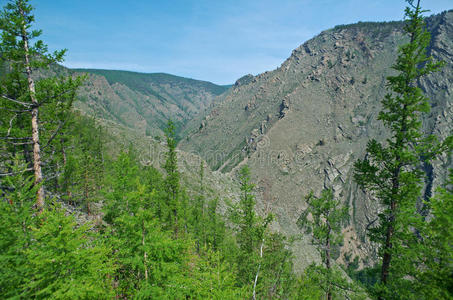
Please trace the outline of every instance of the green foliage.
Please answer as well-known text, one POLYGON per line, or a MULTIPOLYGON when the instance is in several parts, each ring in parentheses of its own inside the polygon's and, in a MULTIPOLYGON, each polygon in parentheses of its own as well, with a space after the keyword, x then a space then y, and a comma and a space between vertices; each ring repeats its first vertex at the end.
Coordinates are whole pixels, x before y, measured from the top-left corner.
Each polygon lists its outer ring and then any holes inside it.
POLYGON ((287 248, 289 243, 287 242, 285 237, 279 234, 270 233, 268 228, 273 219, 273 215, 268 215, 264 218, 257 215, 255 211, 255 197, 253 193, 254 186, 251 182, 250 171, 246 165, 239 172, 241 187, 241 193, 239 203, 230 207, 230 218, 235 227, 236 234, 236 238, 239 248, 236 255, 237 273, 238 282, 241 286, 248 287, 249 293, 259 298, 272 298, 287 297, 291 292, 293 287, 291 282, 294 280, 292 270, 292 254, 287 248))
MULTIPOLYGON (((342 244, 343 237, 341 234, 341 224, 348 219, 348 212, 347 207, 341 205, 340 201, 334 198, 333 192, 330 188, 326 190, 323 190, 320 197, 316 197, 312 191, 307 197, 306 195, 306 202, 308 206, 299 219, 299 223, 301 227, 305 228, 307 234, 311 234, 313 244, 320 248, 324 248, 324 247, 328 241, 331 247, 342 244)), ((321 253, 325 253, 324 249, 321 253)))
POLYGON ((63 199, 73 205, 82 206, 90 214, 92 214, 92 202, 98 202, 101 197, 100 191, 102 187, 105 168, 104 155, 105 131, 92 119, 75 114, 68 116, 68 122, 70 126, 65 134, 59 137, 60 141, 59 148, 62 158, 62 174, 55 179, 56 183, 55 192, 61 194, 63 199))
POLYGON ((422 11, 418 4, 406 9, 407 20, 404 27, 410 38, 410 42, 399 49, 399 55, 393 67, 397 74, 387 78, 389 92, 382 101, 383 108, 378 117, 391 132, 391 136, 384 144, 371 139, 367 146, 367 155, 365 159, 356 161, 354 178, 359 185, 378 199, 383 208, 378 217, 378 225, 370 230, 370 238, 380 246, 379 253, 382 258, 381 277, 375 288, 376 295, 381 298, 408 299, 415 296, 410 276, 416 276, 419 271, 419 265, 414 261, 420 250, 419 240, 414 231, 419 230, 423 227, 423 218, 416 210, 416 203, 420 199, 424 175, 419 169, 420 161, 429 162, 446 149, 447 143, 440 143, 435 136, 424 134, 421 130, 421 114, 429 112, 430 107, 427 98, 416 84, 420 78, 438 70, 443 64, 433 62, 432 58, 427 56, 427 49, 431 38, 421 15, 422 11))
POLYGON ((112 277, 114 267, 109 257, 112 250, 105 245, 93 229, 91 224, 78 225, 72 216, 66 216, 64 211, 56 207, 45 211, 39 216, 38 223, 31 228, 33 241, 24 253, 27 258, 27 264, 24 276, 25 297, 64 299, 109 299, 114 295, 112 277))
POLYGON ((142 201, 150 196, 144 196, 145 190, 145 186, 139 186, 138 191, 130 194, 127 200, 136 204, 134 209, 128 213, 124 213, 113 221, 112 244, 117 251, 116 258, 120 267, 116 277, 119 282, 119 294, 123 295, 144 294, 152 298, 159 297, 169 291, 167 285, 173 285, 178 286, 179 276, 184 275, 184 265, 187 259, 188 244, 183 240, 173 240, 169 234, 161 230, 157 221, 154 217, 150 209, 146 207, 146 203, 142 201))
POLYGON ((217 200, 208 201, 206 209, 211 212, 195 222, 189 218, 188 225, 189 234, 175 236, 173 228, 168 228, 164 221, 166 216, 157 216, 162 203, 166 203, 168 196, 166 183, 157 170, 147 167, 142 167, 135 161, 133 151, 121 153, 108 167, 108 180, 111 184, 109 189, 105 190, 105 219, 109 223, 105 230, 105 235, 115 254, 114 259, 117 270, 114 277, 117 284, 116 295, 122 297, 131 297, 140 299, 155 298, 164 298, 179 299, 188 297, 205 298, 214 298, 223 297, 241 300, 242 288, 236 285, 236 278, 229 258, 225 260, 223 249, 223 240, 225 229, 223 222, 216 212, 217 200), (204 236, 195 230, 194 223, 203 228, 204 236), (195 236, 196 240, 192 240, 191 236, 195 236))
POLYGON ((32 178, 24 178, 17 164, 12 168, 18 175, 8 177, 2 181, 2 187, 8 188, 0 201, 0 292, 4 298, 30 298, 45 299, 51 297, 55 299, 85 299, 89 298, 106 299, 113 297, 112 275, 114 268, 109 259, 111 249, 104 245, 99 237, 90 224, 81 225, 77 224, 72 216, 66 216, 63 210, 56 207, 44 210, 41 214, 36 215, 32 207, 37 187, 33 185, 32 178))
POLYGON ((180 175, 178 170, 177 161, 176 146, 177 144, 175 134, 175 128, 173 123, 170 119, 165 134, 167 143, 168 151, 166 154, 166 160, 163 167, 166 172, 166 177, 164 181, 166 194, 166 209, 164 217, 167 226, 173 230, 175 237, 177 236, 182 224, 181 215, 184 208, 181 205, 180 175))
POLYGON ((33 9, 28 0, 15 0, 7 3, 0 14, 0 21, 1 39, 0 43, 1 63, 6 66, 7 71, 0 79, 0 138, 1 155, 0 168, 4 172, 10 160, 18 153, 24 162, 35 169, 35 183, 39 183, 42 179, 37 174, 37 167, 41 168, 44 175, 44 180, 54 178, 59 170, 58 165, 61 160, 59 137, 67 128, 67 120, 74 100, 76 91, 83 81, 83 77, 46 76, 45 78, 41 75, 48 71, 50 66, 63 61, 65 50, 49 53, 46 45, 40 40, 35 41, 41 34, 40 30, 33 29, 34 17, 32 13, 33 9), (36 120, 37 128, 32 129, 32 120, 36 120), (36 160, 45 163, 33 165, 36 160), (40 151, 34 146, 40 144, 40 151), (39 143, 35 140, 39 139, 39 143))
POLYGON ((33 187, 33 177, 24 177, 23 172, 24 167, 19 164, 20 158, 16 156, 15 163, 10 169, 18 175, 5 177, 1 181, 2 195, 0 199, 0 294, 6 298, 10 298, 20 294, 21 288, 25 279, 25 272, 24 267, 27 263, 27 259, 24 254, 24 252, 32 241, 32 236, 30 228, 36 221, 33 217, 33 211, 32 207, 37 187, 33 187))
POLYGON ((434 196, 427 204, 430 208, 431 218, 420 232, 423 239, 423 247, 418 255, 419 265, 424 266, 417 274, 413 283, 413 288, 418 295, 422 295, 426 299, 432 298, 441 299, 449 299, 453 298, 453 232, 453 170, 451 170, 449 178, 444 187, 438 188, 434 196))
POLYGON ((236 278, 231 264, 225 261, 222 254, 205 248, 201 251, 206 253, 204 256, 199 258, 195 257, 196 266, 190 273, 192 288, 187 294, 189 297, 197 299, 243 299, 247 298, 247 289, 243 287, 238 287, 236 278))
POLYGON ((329 269, 325 268, 324 266, 313 263, 305 269, 302 280, 299 293, 302 299, 322 299, 325 295, 330 293, 331 295, 329 299, 367 299, 366 296, 354 282, 349 282, 340 268, 336 266, 329 269))
POLYGON ((348 212, 347 207, 342 206, 339 200, 335 200, 332 189, 322 190, 321 196, 317 197, 311 192, 306 198, 307 208, 300 217, 298 222, 300 227, 304 228, 306 233, 311 235, 313 244, 317 247, 321 255, 322 261, 322 265, 311 264, 305 271, 305 274, 309 280, 309 284, 315 283, 326 295, 328 300, 337 295, 347 295, 352 293, 356 294, 359 290, 354 285, 346 280, 338 266, 334 266, 332 262, 332 253, 334 248, 342 244, 343 238, 341 231, 341 224, 348 219, 348 212))
POLYGON ((251 284, 256 273, 258 266, 260 246, 263 242, 265 232, 272 219, 271 215, 267 216, 265 221, 255 214, 255 206, 256 202, 253 194, 254 184, 251 183, 250 175, 250 171, 248 167, 243 167, 240 171, 241 194, 239 202, 237 205, 233 206, 230 215, 232 221, 237 227, 237 232, 236 236, 239 247, 238 262, 240 262, 239 269, 239 280, 244 284, 251 284))

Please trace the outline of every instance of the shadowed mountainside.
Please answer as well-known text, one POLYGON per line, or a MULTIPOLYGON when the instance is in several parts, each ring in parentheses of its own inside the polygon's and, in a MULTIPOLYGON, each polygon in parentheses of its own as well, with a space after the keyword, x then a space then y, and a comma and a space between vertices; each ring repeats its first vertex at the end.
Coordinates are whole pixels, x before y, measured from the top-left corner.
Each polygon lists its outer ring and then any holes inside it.
POLYGON ((162 73, 140 73, 125 71, 86 69, 73 69, 77 73, 86 73, 90 76, 79 92, 79 101, 75 106, 85 112, 96 117, 110 120, 151 136, 161 135, 169 118, 174 121, 178 130, 184 126, 187 121, 191 119, 201 111, 211 105, 215 97, 225 92, 230 86, 220 86, 209 82, 190 79, 162 73))

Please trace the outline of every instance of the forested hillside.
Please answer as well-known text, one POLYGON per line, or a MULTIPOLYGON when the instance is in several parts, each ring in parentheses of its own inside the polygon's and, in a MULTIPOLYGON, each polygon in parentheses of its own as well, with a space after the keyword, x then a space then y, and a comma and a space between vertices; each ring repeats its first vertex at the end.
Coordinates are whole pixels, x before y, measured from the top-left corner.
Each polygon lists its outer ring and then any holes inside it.
MULTIPOLYGON (((451 78, 435 81, 437 74, 450 74, 450 65, 432 54, 452 44, 439 38, 430 39, 419 3, 409 2, 404 23, 386 24, 384 30, 399 47, 377 65, 373 79, 382 78, 387 87, 374 85, 380 104, 376 113, 356 122, 358 136, 338 133, 338 144, 349 145, 348 159, 352 161, 350 180, 379 212, 363 228, 362 241, 354 241, 360 247, 374 247, 374 256, 364 257, 346 249, 345 242, 350 242, 351 204, 343 199, 350 181, 342 180, 343 168, 322 152, 331 142, 310 132, 316 144, 302 145, 305 167, 310 172, 310 164, 325 158, 327 183, 320 187, 316 180, 301 180, 287 161, 280 173, 306 189, 279 190, 282 195, 297 193, 301 205, 291 211, 264 188, 278 182, 273 178, 256 182, 266 171, 258 168, 251 158, 278 141, 270 133, 293 117, 293 131, 316 130, 299 126, 294 115, 297 108, 284 100, 278 111, 280 121, 270 115, 257 140, 253 134, 237 150, 246 153, 240 160, 229 155, 217 163, 208 156, 207 163, 233 172, 224 174, 212 171, 204 160, 195 155, 178 150, 178 133, 182 124, 209 106, 227 88, 164 74, 147 74, 100 70, 70 71, 58 66, 64 59, 65 51, 49 52, 44 42, 40 41, 41 31, 34 29, 34 10, 29 0, 9 0, 0 13, 1 40, 0 123, 0 297, 6 299, 431 299, 452 299, 453 249, 453 171, 437 180, 435 190, 425 171, 446 168, 451 162, 453 135, 446 131, 442 118, 437 118, 433 128, 427 116, 431 108, 445 112, 445 108, 429 105, 430 90, 451 78), (368 121, 383 135, 378 139, 364 130, 368 121), (352 143, 359 137, 366 141, 361 148, 352 143), (144 126, 134 123, 139 114, 144 126)), ((201 136, 216 133, 220 144, 227 138, 232 148, 220 146, 219 151, 230 151, 250 124, 242 121, 220 134, 218 118, 226 120, 237 94, 254 86, 257 78, 246 76, 237 82, 217 109, 214 105, 208 118, 182 141, 184 147, 196 147, 206 155, 201 136)), ((252 120, 264 117, 255 101, 241 107, 252 120)), ((439 36, 448 31, 450 14, 446 13, 441 21, 429 23, 429 29, 438 28, 439 36)), ((326 66, 342 75, 343 65, 326 59, 326 66)), ((440 94, 434 97, 438 106, 450 102, 440 94)), ((272 82, 283 90, 287 88, 279 76, 272 82)), ((374 40, 376 36, 361 37, 363 43, 361 51, 367 51, 365 39, 374 40)), ((303 56, 319 51, 307 44, 303 56)), ((283 67, 295 64, 296 53, 283 67)), ((358 105, 356 112, 363 112, 367 106, 358 105)), ((350 62, 359 54, 349 53, 350 62)), ((316 81, 317 75, 312 73, 310 81, 316 81)), ((278 153, 277 163, 285 159, 278 153)), ((236 113, 236 121, 245 116, 236 113)), ((452 118, 447 111, 443 118, 452 118)))

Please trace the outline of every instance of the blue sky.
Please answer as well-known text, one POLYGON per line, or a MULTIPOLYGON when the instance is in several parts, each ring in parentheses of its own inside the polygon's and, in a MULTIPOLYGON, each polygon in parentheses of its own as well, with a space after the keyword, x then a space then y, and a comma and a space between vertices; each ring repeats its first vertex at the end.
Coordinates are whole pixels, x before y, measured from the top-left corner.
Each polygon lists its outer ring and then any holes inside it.
MULTIPOLYGON (((65 65, 69 67, 117 69, 144 72, 162 72, 209 81, 219 84, 229 84, 245 74, 256 74, 277 68, 290 54, 293 49, 322 31, 336 25, 367 21, 402 20, 405 2, 400 0, 241 0, 91 0, 30 0, 35 9, 36 27, 44 30, 42 38, 49 46, 50 50, 68 48, 65 65)), ((453 8, 453 0, 422 0, 422 6, 434 13, 453 8)))

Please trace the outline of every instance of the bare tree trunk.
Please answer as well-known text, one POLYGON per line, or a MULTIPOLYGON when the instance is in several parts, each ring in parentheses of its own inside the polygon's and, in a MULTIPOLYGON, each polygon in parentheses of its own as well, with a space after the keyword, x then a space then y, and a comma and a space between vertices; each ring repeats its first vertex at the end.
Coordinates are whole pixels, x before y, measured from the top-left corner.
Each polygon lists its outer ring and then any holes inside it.
POLYGON ((91 208, 89 194, 89 180, 88 173, 88 169, 86 166, 84 173, 84 199, 86 203, 87 207, 87 213, 90 217, 91 213, 91 208))
POLYGON ((329 283, 328 281, 327 299, 328 300, 332 300, 331 284, 330 282, 331 278, 330 277, 331 261, 331 257, 330 240, 331 227, 328 221, 327 222, 328 230, 326 242, 326 247, 325 251, 326 259, 326 266, 328 277, 329 283))
MULTIPOLYGON (((62 149, 63 165, 66 172, 67 162, 67 157, 64 145, 64 142, 63 137, 60 141, 62 149)), ((67 194, 69 203, 73 205, 74 205, 73 201, 72 200, 72 193, 69 187, 69 183, 66 177, 65 178, 65 182, 64 184, 67 189, 67 194)))
MULTIPOLYGON (((32 71, 30 63, 30 58, 27 32, 26 31, 25 23, 23 20, 22 27, 22 40, 24 44, 25 60, 25 66, 27 75, 28 83, 28 88, 30 95, 32 103, 32 109, 31 113, 32 117, 31 124, 32 122, 32 131, 33 153, 33 167, 35 180, 34 181, 34 185, 40 185, 43 179, 41 165, 41 156, 39 140, 39 132, 38 109, 38 102, 36 96, 35 85, 34 81, 32 77, 32 71)), ((36 200, 36 206, 38 210, 42 210, 44 206, 44 189, 42 184, 37 191, 36 200)), ((21 16, 25 18, 24 11, 20 7, 20 12, 21 16)))
POLYGON ((253 300, 256 300, 256 287, 258 279, 261 266, 261 262, 263 255, 264 238, 263 237, 260 247, 260 261, 257 272, 255 277, 253 289, 253 297, 252 295, 253 300))
MULTIPOLYGON (((148 280, 147 260, 147 253, 144 249, 144 262, 145 276, 145 280, 148 280)), ((142 221, 142 245, 144 248, 145 244, 145 234, 144 221, 142 221)))

